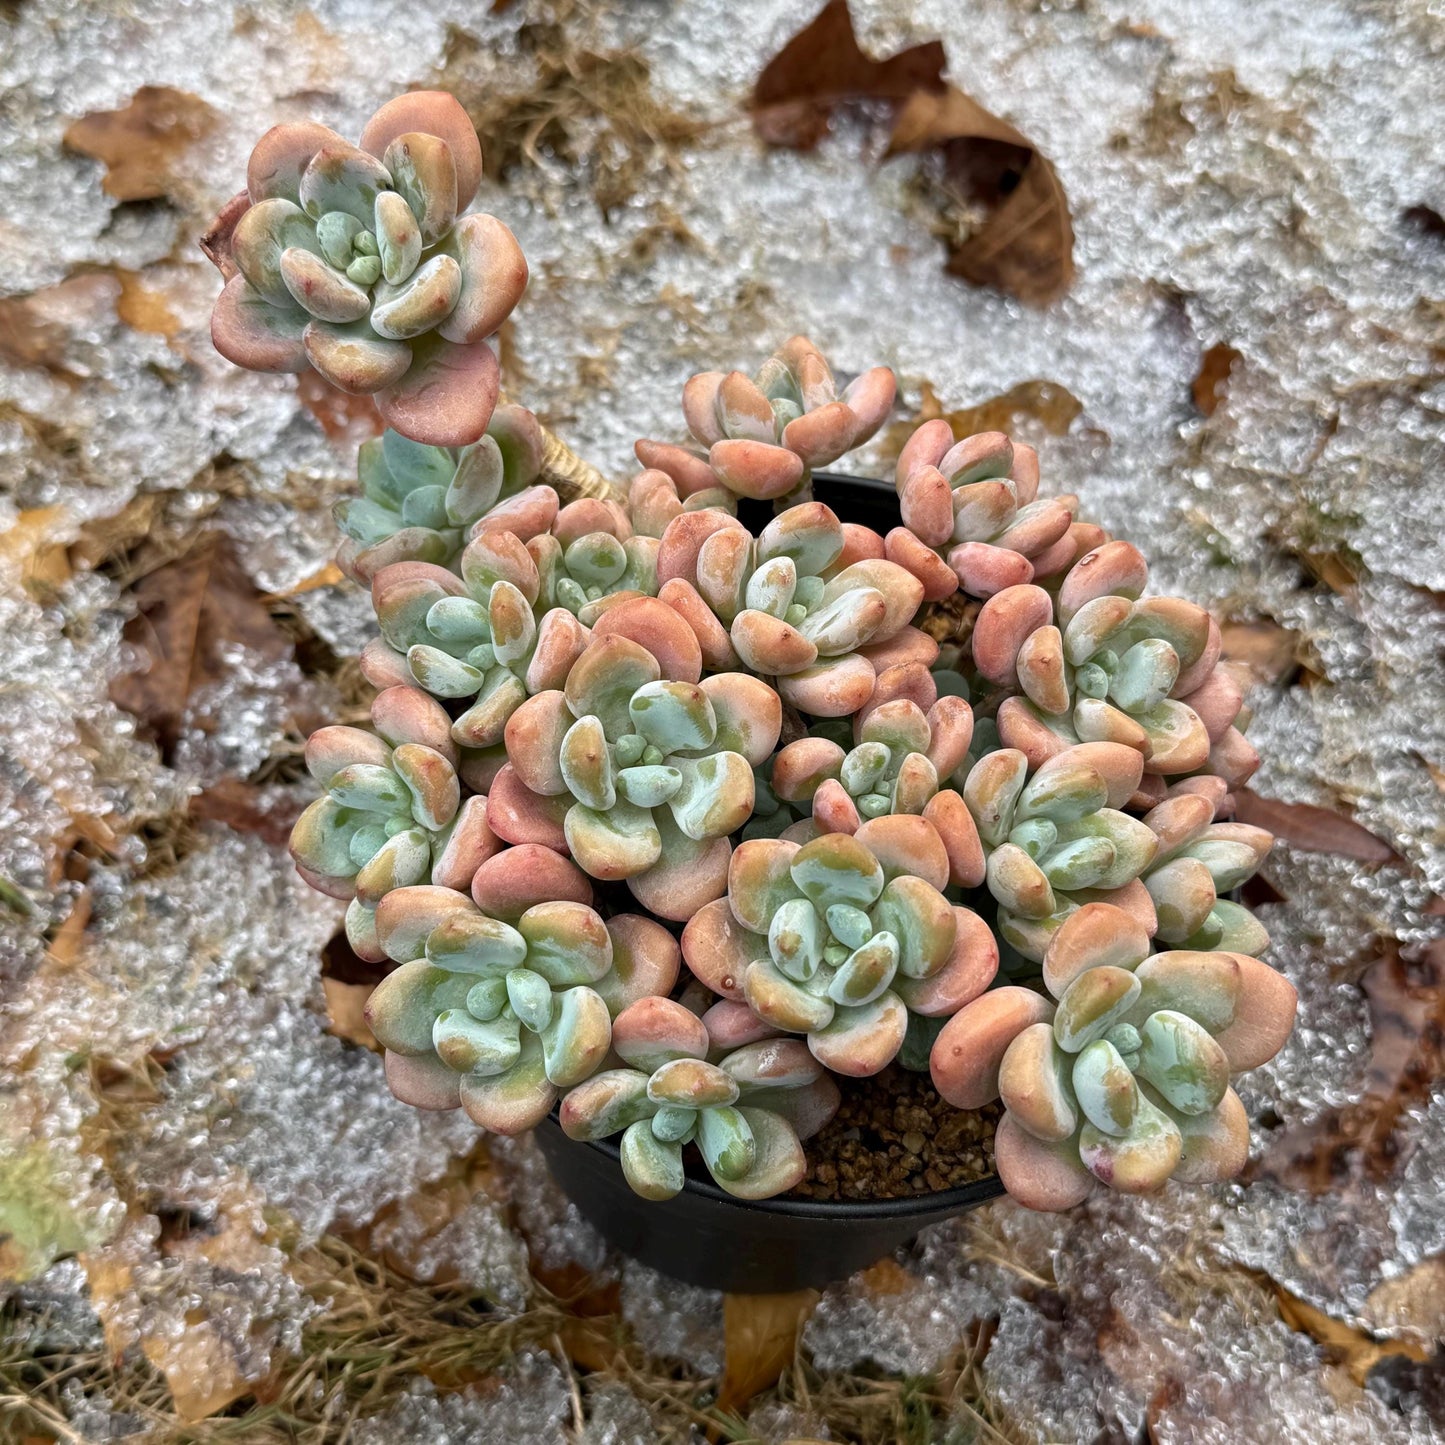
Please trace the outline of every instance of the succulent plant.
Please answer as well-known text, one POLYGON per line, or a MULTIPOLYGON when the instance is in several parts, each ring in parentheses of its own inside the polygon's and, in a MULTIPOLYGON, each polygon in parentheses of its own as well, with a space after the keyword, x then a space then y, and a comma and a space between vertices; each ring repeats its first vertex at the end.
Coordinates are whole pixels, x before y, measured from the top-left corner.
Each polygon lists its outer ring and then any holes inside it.
POLYGON ((418 887, 389 893, 377 910, 377 935, 385 956, 399 965, 375 988, 366 1005, 366 1020, 386 1052, 387 1081, 402 1100, 430 1108, 463 1107, 476 1124, 495 1133, 515 1134, 536 1126, 565 1090, 590 1077, 608 1057, 613 1018, 643 997, 669 992, 678 974, 678 945, 658 923, 630 914, 604 921, 591 907, 569 901, 538 902, 511 924, 486 915, 463 895, 444 888, 418 887))
POLYGON ((1120 810, 1138 786, 1143 761, 1135 750, 1116 744, 1088 744, 1066 749, 1032 771, 1024 753, 1010 747, 988 752, 969 769, 961 791, 985 856, 985 883, 998 904, 997 925, 1000 936, 1027 959, 1040 962, 1053 934, 1080 903, 1104 897, 1126 909, 1151 936, 1157 927, 1150 895, 1138 880, 1154 860, 1159 840, 1145 823, 1120 810))
MULTIPOLYGON (((927 711, 909 698, 896 698, 871 709, 855 723, 857 742, 847 750, 839 741, 816 734, 797 739, 781 749, 773 760, 770 787, 779 799, 809 810, 820 832, 855 833, 862 822, 890 814, 919 815, 933 819, 948 812, 949 802, 929 807, 968 757, 974 721, 969 704, 958 696, 939 697, 927 711)), ((949 881, 975 887, 981 878, 951 877, 949 881)))
POLYGON ((681 1004, 662 998, 644 998, 620 1014, 613 1023, 612 1048, 628 1067, 606 1070, 572 1089, 562 1101, 559 1117, 565 1133, 575 1140, 597 1140, 622 1132, 620 1155, 624 1174, 634 1191, 648 1200, 666 1200, 680 1192, 685 1182, 684 1147, 695 1143, 711 1176, 723 1190, 750 1201, 782 1193, 803 1180, 806 1167, 800 1139, 823 1125, 837 1108, 838 1090, 806 1048, 796 1040, 759 1041, 709 1062, 710 1039, 700 1019, 681 1004))
POLYGON ((503 847, 486 822, 485 799, 463 799, 449 717, 436 701, 418 689, 399 687, 380 692, 370 709, 375 733, 348 726, 326 726, 311 734, 305 749, 307 768, 325 792, 303 812, 292 829, 290 848, 296 867, 311 885, 332 896, 350 900, 346 927, 357 950, 370 954, 375 906, 391 891, 426 881, 455 889, 468 889, 478 867, 503 847))
POLYGON ((1177 597, 1142 598, 1148 571, 1141 553, 1128 543, 1113 540, 1083 556, 1061 580, 1056 599, 1036 584, 1003 587, 982 605, 970 639, 974 664, 985 680, 1011 693, 997 707, 997 728, 1004 744, 1022 750, 1035 767, 1075 742, 1114 741, 1136 749, 1146 761, 1145 800, 1162 800, 1170 780, 1196 774, 1217 774, 1232 788, 1251 775, 1259 760, 1234 724, 1240 716, 1241 692, 1218 664, 1220 629, 1202 608, 1177 597))
POLYGON ((526 260, 507 226, 487 214, 464 214, 482 176, 482 156, 474 128, 456 98, 442 92, 410 92, 387 103, 369 119, 355 147, 321 124, 277 125, 263 136, 249 158, 246 190, 229 203, 210 234, 207 249, 227 280, 212 316, 212 342, 233 363, 251 370, 294 372, 312 367, 344 392, 373 395, 385 422, 413 440, 446 447, 465 446, 481 438, 498 397, 498 361, 486 343, 519 301, 527 282, 526 260))
POLYGON ((455 570, 473 525, 500 501, 512 497, 536 481, 542 461, 542 432, 532 412, 506 403, 493 411, 485 436, 475 444, 455 449, 423 445, 392 430, 362 443, 357 463, 362 495, 338 501, 332 514, 346 539, 338 550, 337 563, 347 575, 367 586, 380 568, 399 561, 422 561, 455 570))
POLYGON ((781 706, 771 687, 739 672, 701 678, 701 655, 693 632, 662 600, 637 597, 612 606, 599 617, 590 641, 559 685, 538 693, 519 706, 506 725, 507 768, 497 781, 506 788, 507 810, 490 813, 493 829, 513 842, 541 841, 566 850, 595 879, 626 879, 639 900, 660 916, 681 919, 724 891, 730 847, 727 836, 741 827, 753 810, 754 766, 770 756, 781 728, 781 706))
POLYGON ((956 442, 948 422, 938 417, 919 426, 899 454, 895 478, 904 525, 886 538, 887 555, 918 573, 932 600, 942 600, 960 586, 971 597, 987 598, 1007 587, 1048 577, 1072 565, 1080 554, 1073 531, 1078 500, 1073 496, 1039 499, 1039 461, 1033 448, 1012 442, 1001 432, 981 433, 956 442))
POLYGON ((1257 956, 1269 945, 1268 933, 1248 909, 1220 895, 1236 889, 1254 875, 1275 840, 1266 830, 1238 822, 1213 822, 1214 805, 1210 797, 1187 793, 1168 798, 1149 811, 1142 820, 1157 836, 1158 848, 1142 880, 1152 899, 1158 924, 1156 941, 1184 950, 1218 950, 1257 956))
POLYGON ((541 586, 537 564, 525 545, 511 531, 486 532, 474 537, 460 558, 460 577, 436 565, 419 562, 394 563, 378 571, 372 581, 372 597, 381 633, 363 655, 363 669, 377 685, 404 680, 443 700, 471 702, 452 724, 451 735, 460 746, 483 749, 501 742, 507 720, 529 693, 559 686, 586 643, 587 631, 566 608, 554 607, 537 619, 534 610, 541 586))
POLYGON ((941 1030, 931 1053, 932 1077, 941 1094, 959 1108, 978 1108, 1000 1096, 1007 1108, 994 1141, 997 1169, 1009 1192, 1033 1209, 1065 1209, 1083 1200, 1098 1181, 1127 1193, 1153 1190, 1172 1177, 1197 1184, 1231 1177, 1242 1168, 1248 1153, 1249 1124, 1229 1077, 1273 1058, 1292 1029, 1297 993, 1282 975, 1245 953, 1189 950, 1151 954, 1149 936, 1136 919, 1106 903, 1091 903, 1071 914, 1052 937, 1042 966, 1049 998, 1015 986, 985 993, 955 1014, 941 1030))
POLYGON ((693 376, 684 388, 683 409, 691 434, 707 451, 705 458, 683 447, 652 441, 639 441, 635 451, 642 466, 667 473, 684 496, 720 486, 743 497, 768 501, 801 491, 810 481, 812 469, 831 463, 875 433, 891 410, 897 386, 890 369, 878 366, 858 376, 839 396, 832 370, 818 349, 804 337, 794 336, 771 357, 751 380, 742 372, 706 372, 693 376))
POLYGON ((526 543, 537 565, 540 582, 537 608, 563 607, 589 626, 615 600, 657 595, 656 560, 660 542, 654 537, 635 534, 627 511, 614 502, 584 497, 560 508, 549 530, 531 537, 526 543))
POLYGON ((735 517, 738 503, 734 494, 719 486, 708 487, 683 495, 672 477, 656 468, 646 468, 630 481, 626 507, 634 529, 638 535, 661 538, 669 523, 684 512, 717 509, 735 517))
POLYGON ((805 1035, 812 1054, 834 1073, 861 1076, 877 1073, 897 1055, 907 1031, 909 1012, 945 1017, 988 985, 999 960, 986 927, 968 910, 949 904, 937 886, 911 871, 908 839, 887 826, 891 819, 865 825, 856 835, 828 834, 802 845, 783 839, 755 839, 741 843, 730 860, 727 896, 697 911, 683 932, 683 953, 693 974, 724 1000, 744 1004, 769 1029, 805 1035))
POLYGON ((845 532, 835 513, 819 502, 795 505, 774 518, 755 539, 738 521, 717 510, 683 513, 671 522, 661 538, 656 573, 665 586, 660 594, 692 625, 710 667, 742 666, 775 679, 783 699, 805 713, 825 717, 850 716, 873 696, 878 669, 860 649, 884 644, 909 625, 923 598, 922 586, 905 569, 880 557, 848 558, 845 532))

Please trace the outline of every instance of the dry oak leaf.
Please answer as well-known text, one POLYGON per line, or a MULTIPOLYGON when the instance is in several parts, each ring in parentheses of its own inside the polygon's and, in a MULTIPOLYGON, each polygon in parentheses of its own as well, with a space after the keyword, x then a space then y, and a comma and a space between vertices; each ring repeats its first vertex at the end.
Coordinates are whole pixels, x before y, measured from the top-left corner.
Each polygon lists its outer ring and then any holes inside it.
POLYGON ((1403 861, 1391 846, 1348 817, 1316 805, 1288 803, 1259 796, 1247 788, 1238 788, 1235 793, 1237 821, 1266 829, 1278 838, 1304 851, 1331 854, 1369 863, 1396 865, 1403 861))
POLYGON ((99 271, 74 275, 52 287, 21 296, 0 299, 0 363, 21 368, 39 368, 62 380, 81 381, 90 376, 89 368, 72 351, 72 342, 80 335, 111 323, 123 286, 116 277, 99 271))
POLYGON ((168 760, 173 753, 190 697, 198 688, 227 676, 232 669, 228 654, 237 644, 271 662, 288 655, 292 646, 267 612, 255 587, 236 559, 228 539, 216 532, 202 537, 194 551, 143 576, 134 591, 138 611, 125 627, 124 640, 149 654, 150 662, 144 669, 115 678, 110 687, 111 700, 149 725, 168 760))
POLYGON ((828 131, 832 110, 840 103, 865 100, 904 101, 917 90, 942 91, 946 56, 941 42, 936 40, 913 46, 881 61, 866 55, 859 47, 846 0, 830 0, 816 18, 785 45, 760 73, 750 102, 755 130, 766 143, 796 149, 812 149, 828 131))
POLYGON ((66 147, 103 162, 108 169, 101 186, 107 194, 123 202, 172 197, 178 183, 173 168, 176 161, 192 144, 210 132, 218 118, 216 110, 195 95, 166 86, 145 86, 136 91, 129 104, 117 110, 91 113, 74 122, 63 135, 66 147))
POLYGON ((1217 343, 1203 352, 1199 370, 1191 385, 1192 398, 1197 409, 1206 417, 1212 416, 1228 395, 1230 379, 1235 367, 1243 359, 1241 353, 1225 343, 1217 343))
POLYGON ((1272 1281, 1281 1317, 1294 1330, 1310 1335, 1322 1348, 1327 1358, 1344 1366, 1355 1384, 1364 1388, 1370 1371, 1383 1359, 1393 1355, 1401 1355, 1418 1362, 1429 1358, 1429 1350, 1416 1340, 1381 1339, 1364 1330, 1336 1319, 1293 1295, 1272 1281))
POLYGON ((971 406, 946 411, 929 381, 922 382, 917 416, 889 424, 882 435, 880 461, 891 469, 903 447, 921 423, 941 417, 948 422, 956 441, 988 430, 1015 434, 1021 422, 1032 421, 1056 438, 1067 435, 1075 420, 1083 413, 1083 403, 1063 385, 1040 378, 1017 383, 1004 392, 971 406))
POLYGON ((887 152, 937 152, 941 169, 940 184, 948 200, 965 208, 984 207, 987 218, 960 240, 950 240, 946 270, 976 284, 991 286, 1041 306, 1060 298, 1074 279, 1072 222, 1067 200, 1052 164, 1019 131, 952 86, 940 93, 918 90, 905 103, 895 121, 887 152))
POLYGON ((725 1294, 723 1305, 725 1368, 717 1405, 720 1410, 738 1410, 759 1392, 772 1387, 794 1360, 800 1333, 820 1298, 819 1291, 807 1289, 781 1294, 725 1294))

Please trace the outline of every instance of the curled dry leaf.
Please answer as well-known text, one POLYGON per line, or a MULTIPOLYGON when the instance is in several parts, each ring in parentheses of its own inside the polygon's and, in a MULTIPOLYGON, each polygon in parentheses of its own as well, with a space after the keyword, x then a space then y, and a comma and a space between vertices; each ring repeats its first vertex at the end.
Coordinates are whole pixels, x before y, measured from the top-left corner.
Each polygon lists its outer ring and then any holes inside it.
POLYGON ((951 86, 944 93, 915 92, 897 115, 888 152, 929 152, 932 156, 942 225, 948 240, 947 270, 975 284, 993 286, 1039 306, 1059 298, 1074 278, 1072 223, 1067 200, 1052 164, 1017 130, 951 86), (951 216, 981 208, 986 214, 982 223, 955 231, 951 216))
POLYGON ((946 58, 941 41, 929 41, 876 61, 859 48, 846 0, 830 0, 814 20, 790 40, 765 67, 755 85, 750 107, 757 135, 770 144, 796 149, 811 149, 828 132, 833 107, 844 102, 870 100, 904 102, 917 90, 942 91, 946 58))
POLYGON ((194 94, 164 86, 145 86, 136 91, 129 104, 117 110, 91 113, 74 122, 65 132, 64 143, 70 149, 104 162, 108 171, 101 184, 107 194, 123 202, 173 197, 178 183, 173 168, 180 155, 213 128, 218 117, 213 108, 194 94))
POLYGON ((1414 1361, 1424 1361, 1430 1353, 1419 1341, 1400 1339, 1380 1338, 1365 1330, 1337 1319, 1302 1300, 1272 1281, 1281 1317, 1292 1329, 1309 1335, 1320 1345, 1328 1361, 1344 1366, 1355 1384, 1363 1388, 1370 1372, 1383 1358, 1398 1354, 1414 1361))
POLYGON ((1236 790, 1236 817, 1238 821, 1266 829, 1280 839, 1304 851, 1333 854, 1369 863, 1396 865, 1402 860, 1390 845, 1347 817, 1316 805, 1287 803, 1259 796, 1247 788, 1236 790))
POLYGON ((226 653, 238 644, 271 662, 289 654, 291 645, 262 604, 258 591, 235 557, 228 540, 219 534, 209 534, 190 553, 147 574, 135 587, 136 614, 125 627, 125 641, 148 654, 150 662, 140 670, 117 677, 110 687, 111 700, 149 725, 168 759, 176 745, 189 697, 199 688, 224 677, 230 669, 226 653))
POLYGON ((846 0, 832 1, 768 63, 757 80, 751 102, 755 130, 767 143, 806 150, 826 134, 833 109, 844 102, 877 101, 891 107, 895 118, 887 152, 924 154, 925 187, 939 212, 937 228, 949 243, 947 270, 976 284, 994 286, 1035 304, 1047 304, 1065 291, 1073 279, 1073 233, 1068 205, 1054 168, 1021 133, 942 79, 946 58, 940 41, 929 41, 878 61, 859 48, 846 0))
POLYGON ((1445 944, 1435 943, 1409 955, 1393 945, 1370 968, 1360 983, 1370 1011, 1371 1043, 1363 1097, 1355 1103, 1275 1135, 1246 1177, 1274 1179, 1292 1188, 1318 1193, 1349 1190, 1354 1179, 1387 1179, 1406 1162, 1394 1132, 1403 1112, 1423 1099, 1445 1067, 1445 944))
POLYGON ((760 1391, 771 1388, 793 1361, 800 1332, 818 1302, 819 1294, 813 1289, 780 1294, 724 1295, 725 1372, 717 1404, 721 1410, 738 1410, 760 1391))
POLYGON ((1217 343, 1203 352, 1199 370, 1191 385, 1191 392, 1195 406, 1205 416, 1212 416, 1228 395, 1230 378, 1236 366, 1242 359, 1241 353, 1226 343, 1217 343))

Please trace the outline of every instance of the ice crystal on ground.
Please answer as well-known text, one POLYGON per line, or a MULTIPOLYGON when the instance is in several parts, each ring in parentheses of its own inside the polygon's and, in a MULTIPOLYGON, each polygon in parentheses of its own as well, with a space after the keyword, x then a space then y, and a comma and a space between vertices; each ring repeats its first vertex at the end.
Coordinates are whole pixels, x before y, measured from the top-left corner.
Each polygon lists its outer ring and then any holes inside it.
MULTIPOLYGON (((883 161, 873 125, 852 117, 808 155, 761 148, 738 112, 760 65, 807 17, 788 0, 730 7, 713 1, 666 12, 607 2, 571 13, 582 45, 635 54, 658 101, 712 126, 695 145, 643 147, 637 194, 605 215, 589 188, 607 117, 583 117, 577 167, 540 151, 484 185, 480 203, 508 219, 536 263, 513 341, 525 396, 580 452, 624 478, 635 436, 677 434, 679 384, 705 365, 753 367, 781 337, 804 330, 846 371, 893 364, 910 406, 929 388, 953 408, 1041 377, 1069 388, 1084 410, 1063 438, 1022 421, 1051 485, 1149 553, 1160 589, 1180 589, 1231 617, 1288 627, 1310 658, 1308 676, 1251 688, 1261 795, 1345 810, 1402 856, 1398 868, 1280 848, 1264 872, 1284 901, 1263 906, 1277 963, 1301 989, 1301 1028, 1244 1092, 1257 1150, 1367 1096, 1374 1024, 1358 980, 1382 951, 1439 938, 1445 875, 1445 612, 1442 251, 1442 19, 1424 0, 1378 5, 1103 0, 1084 6, 855 0, 859 36, 879 53, 936 33, 948 46, 950 79, 1028 134, 1053 162, 1073 207, 1078 281, 1047 311, 947 279, 901 158, 883 161), (1205 418, 1189 399, 1203 350, 1219 342, 1240 353, 1221 406, 1205 418)), ((33 1264, 85 1246, 124 1254, 134 1282, 96 1304, 116 1328, 167 1341, 189 1307, 216 1310, 228 1359, 249 1379, 290 1350, 308 1310, 273 1239, 254 1233, 253 1279, 239 1285, 161 1233, 159 1220, 217 1221, 261 1200, 302 1239, 405 1211, 476 1139, 462 1119, 423 1118, 390 1101, 375 1056, 326 1034, 317 963, 340 911, 297 883, 279 846, 214 823, 175 825, 191 792, 219 778, 276 777, 267 806, 300 802, 288 716, 331 695, 303 664, 236 658, 233 675, 195 699, 171 767, 107 696, 131 603, 123 564, 47 572, 77 539, 151 493, 173 498, 176 517, 223 528, 259 592, 286 595, 303 628, 343 659, 370 635, 361 594, 327 582, 330 504, 354 485, 353 443, 331 444, 287 378, 235 372, 209 349, 206 323, 216 279, 192 243, 241 175, 250 140, 272 122, 310 113, 348 135, 394 90, 443 82, 482 96, 526 93, 536 59, 517 34, 534 8, 368 1, 193 6, 32 0, 1 9, 0 300, 34 293, 46 344, 39 364, 15 364, 0 341, 0 878, 19 892, 0 925, 0 1055, 14 1083, 0 1116, 0 1146, 40 1182, 33 1264), (140 85, 170 85, 204 99, 218 123, 171 166, 168 201, 123 204, 100 189, 104 167, 61 146, 74 118, 126 105, 140 85), (176 321, 168 336, 121 319, 132 272, 176 321), (122 1116, 122 1148, 95 1143, 122 1116)), ((1157 1441, 1426 1441, 1430 1389, 1378 1366, 1363 1390, 1281 1321, 1270 1282, 1349 1325, 1404 1332, 1378 1292, 1445 1250, 1439 1091, 1402 1112, 1393 1164, 1349 1194, 1308 1195, 1276 1179, 1145 1202, 1105 1198, 1060 1221, 999 1206, 927 1234, 892 1273, 827 1291, 804 1337, 820 1369, 937 1369, 974 1317, 999 1321, 983 1370, 1002 1411, 1024 1434, 1074 1440, 1149 1427, 1157 1441)), ((628 1324, 647 1347, 707 1373, 721 1361, 717 1299, 622 1265, 551 1184, 533 1146, 494 1151, 535 1267, 619 1282, 628 1324)), ((445 1397, 422 1385, 357 1428, 364 1445, 411 1437, 468 1445, 558 1439, 573 1411, 559 1370, 529 1354, 499 1384, 445 1397)), ((520 1243, 480 1199, 420 1256, 510 1300, 520 1243)), ((94 1330, 81 1272, 62 1263, 21 1288, 7 1307, 26 1330, 94 1330)), ((600 1440, 642 1429, 628 1398, 587 1392, 600 1440)), ((71 1429, 101 1439, 129 1418, 73 1390, 71 1429)), ((754 1409, 764 1438, 826 1427, 754 1409)))

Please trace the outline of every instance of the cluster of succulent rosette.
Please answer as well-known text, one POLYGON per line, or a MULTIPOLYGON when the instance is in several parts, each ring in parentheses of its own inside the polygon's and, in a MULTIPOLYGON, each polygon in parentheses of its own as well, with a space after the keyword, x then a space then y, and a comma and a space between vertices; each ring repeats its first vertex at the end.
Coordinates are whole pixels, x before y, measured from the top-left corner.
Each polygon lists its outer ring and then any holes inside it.
POLYGON ((640 1196, 670 1198, 695 1166, 746 1200, 787 1192, 806 1175, 803 1145, 838 1109, 838 1079, 925 1068, 942 1098, 962 1110, 1003 1102, 994 1154, 1009 1193, 1034 1208, 1070 1208, 1100 1184, 1127 1191, 1228 1178, 1244 1165, 1249 1129, 1230 1077, 1270 1059, 1291 1031, 1295 990, 1264 962, 1265 929, 1231 894, 1257 869, 1272 838, 1233 819, 1235 791, 1256 768, 1239 688, 1220 664, 1220 631, 1203 608, 1150 594, 1139 550, 1079 518, 1076 497, 1041 497, 1038 455, 997 432, 956 439, 945 420, 920 425, 897 459, 898 525, 881 534, 812 499, 814 474, 875 434, 894 404, 893 373, 876 367, 840 389, 818 349, 793 337, 756 374, 705 372, 684 387, 682 411, 694 445, 639 441, 640 475, 602 495, 575 496, 546 478, 547 436, 529 411, 499 400, 489 338, 523 293, 526 262, 499 220, 464 213, 483 175, 475 133, 451 97, 417 92, 383 106, 353 148, 319 125, 282 126, 265 137, 207 245, 228 279, 214 318, 217 347, 253 370, 316 369, 337 387, 374 394, 388 431, 360 448, 360 494, 337 507, 341 571, 370 590, 380 632, 361 659, 376 694, 370 728, 323 727, 305 753, 322 795, 296 823, 291 850, 308 883, 347 902, 346 933, 359 956, 391 967, 367 1007, 394 1093, 419 1108, 463 1108, 481 1128, 512 1135, 556 1115, 574 1140, 620 1136, 621 1169, 640 1196), (958 593, 972 628, 942 649, 920 622, 958 593))

